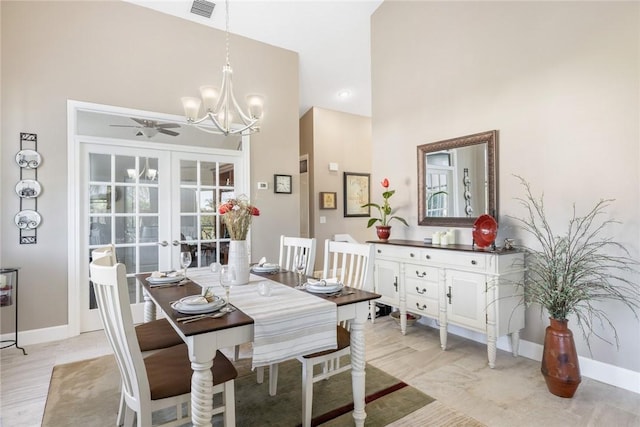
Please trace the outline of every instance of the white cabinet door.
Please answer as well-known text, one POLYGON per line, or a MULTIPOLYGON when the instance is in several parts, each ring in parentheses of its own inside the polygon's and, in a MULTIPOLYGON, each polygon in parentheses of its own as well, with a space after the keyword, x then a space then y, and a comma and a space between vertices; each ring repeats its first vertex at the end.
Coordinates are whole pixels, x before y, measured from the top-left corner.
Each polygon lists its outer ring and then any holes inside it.
POLYGON ((375 292, 383 296, 376 302, 378 302, 397 307, 399 306, 400 284, 399 275, 400 277, 400 265, 398 262, 383 260, 376 260, 374 268, 374 278, 375 292))
POLYGON ((447 318, 449 323, 472 328, 482 332, 486 331, 486 276, 482 274, 471 273, 452 270, 446 270, 446 276, 447 318))

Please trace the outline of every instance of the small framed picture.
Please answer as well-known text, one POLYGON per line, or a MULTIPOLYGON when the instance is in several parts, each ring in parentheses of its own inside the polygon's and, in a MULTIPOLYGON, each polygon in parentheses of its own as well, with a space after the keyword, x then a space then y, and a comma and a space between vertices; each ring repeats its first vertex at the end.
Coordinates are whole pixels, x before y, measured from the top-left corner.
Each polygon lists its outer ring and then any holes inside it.
POLYGON ((336 200, 337 192, 320 192, 319 203, 319 209, 337 209, 336 200))
POLYGON ((292 194, 292 175, 280 175, 276 174, 274 177, 274 193, 292 194))
POLYGON ((363 205, 368 204, 370 199, 370 195, 369 184, 370 174, 360 173, 344 172, 344 217, 366 217, 370 216, 370 207, 363 207, 363 205))

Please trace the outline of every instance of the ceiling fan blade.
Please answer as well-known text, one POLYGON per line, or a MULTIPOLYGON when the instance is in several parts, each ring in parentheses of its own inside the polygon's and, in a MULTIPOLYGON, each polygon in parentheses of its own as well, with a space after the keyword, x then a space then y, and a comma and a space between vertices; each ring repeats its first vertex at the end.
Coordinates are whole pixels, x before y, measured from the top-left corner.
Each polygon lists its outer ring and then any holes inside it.
POLYGON ((179 135, 179 133, 174 131, 169 130, 161 128, 158 128, 158 132, 161 133, 166 134, 171 136, 175 136, 179 135))
POLYGON ((137 128, 140 126, 130 125, 117 125, 111 124, 108 126, 115 127, 122 127, 133 128, 137 128))
POLYGON ((172 128, 178 128, 182 127, 178 124, 176 123, 159 123, 155 126, 158 128, 165 128, 163 129, 172 128))
POLYGON ((141 125, 147 127, 152 127, 156 124, 154 123, 156 122, 148 120, 144 119, 140 119, 131 117, 132 120, 141 125))

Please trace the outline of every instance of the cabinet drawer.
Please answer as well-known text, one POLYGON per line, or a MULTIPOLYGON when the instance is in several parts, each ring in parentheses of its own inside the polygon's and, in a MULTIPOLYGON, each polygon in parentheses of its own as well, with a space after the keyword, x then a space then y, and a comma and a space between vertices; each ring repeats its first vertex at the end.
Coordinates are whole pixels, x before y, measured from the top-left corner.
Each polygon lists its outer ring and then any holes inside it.
POLYGON ((420 259, 420 248, 398 246, 390 245, 376 245, 375 249, 375 253, 377 257, 388 257, 401 259, 407 261, 420 259))
POLYGON ((424 297, 433 299, 438 300, 438 288, 439 290, 438 282, 415 280, 406 280, 406 292, 407 296, 412 295, 418 297, 424 297))
POLYGON ((424 281, 428 281, 437 282, 439 279, 439 269, 434 267, 427 267, 423 265, 413 264, 405 264, 404 276, 407 280, 414 279, 424 281))
POLYGON ((406 305, 406 309, 410 312, 427 316, 435 318, 438 318, 438 300, 436 299, 422 297, 416 296, 412 294, 407 294, 406 305))
POLYGON ((440 250, 424 250, 421 254, 421 261, 422 261, 452 268, 461 268, 467 270, 480 271, 484 271, 487 265, 487 259, 485 254, 473 253, 465 253, 456 251, 440 250))

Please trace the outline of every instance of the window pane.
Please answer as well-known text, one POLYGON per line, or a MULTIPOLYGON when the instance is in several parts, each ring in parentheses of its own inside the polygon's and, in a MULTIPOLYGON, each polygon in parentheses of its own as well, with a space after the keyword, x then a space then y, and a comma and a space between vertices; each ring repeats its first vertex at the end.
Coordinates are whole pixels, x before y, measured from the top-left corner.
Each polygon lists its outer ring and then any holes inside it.
POLYGON ((150 272, 158 270, 158 248, 157 244, 152 246, 140 246, 140 272, 150 272))
POLYGON ((115 173, 114 182, 128 182, 135 181, 135 177, 137 176, 137 171, 135 163, 135 157, 127 156, 115 156, 115 173))
POLYGON ((213 190, 200 190, 200 212, 216 212, 216 207, 214 197, 215 193, 213 190))
POLYGON ((234 164, 225 163, 224 164, 220 164, 219 175, 220 180, 219 183, 220 186, 234 186, 234 164))
POLYGON ((158 188, 154 187, 140 186, 138 189, 138 193, 139 213, 158 213, 158 188))
POLYGON ((158 220, 159 220, 157 216, 152 216, 146 217, 146 216, 141 218, 140 222, 141 224, 140 238, 140 242, 158 242, 158 220))
POLYGON ((100 245, 109 244, 111 241, 111 219, 108 217, 92 217, 90 221, 90 234, 89 239, 90 245, 100 245))
POLYGON ((215 179, 216 173, 216 162, 201 162, 200 171, 200 184, 204 186, 211 186, 216 185, 215 179))
POLYGON ((135 213, 135 201, 136 187, 130 186, 116 186, 115 203, 115 213, 135 213))
POLYGON ((127 274, 131 274, 136 273, 136 267, 137 267, 135 255, 135 247, 121 247, 116 249, 116 255, 118 262, 126 264, 126 270, 127 274))
POLYGON ((197 176, 196 177, 197 170, 196 165, 196 161, 181 160, 180 165, 180 185, 195 185, 197 176))
POLYGON ((106 154, 101 154, 89 153, 89 159, 90 165, 89 180, 92 181, 111 182, 111 156, 106 154))
POLYGON ((205 215, 201 217, 201 240, 212 240, 216 238, 215 231, 215 226, 216 216, 210 215, 205 215))
POLYGON ((90 199, 90 213, 110 213, 111 209, 111 186, 105 185, 92 185, 89 187, 90 199))
POLYGON ((125 217, 119 217, 115 218, 116 228, 116 243, 120 244, 125 243, 135 243, 135 217, 131 216, 127 216, 125 217))
POLYGON ((196 198, 196 188, 181 188, 180 192, 181 196, 180 205, 180 211, 184 213, 194 213, 197 211, 196 198))
POLYGON ((181 224, 180 228, 181 234, 181 240, 186 241, 194 240, 196 237, 197 229, 196 216, 181 216, 181 224))

